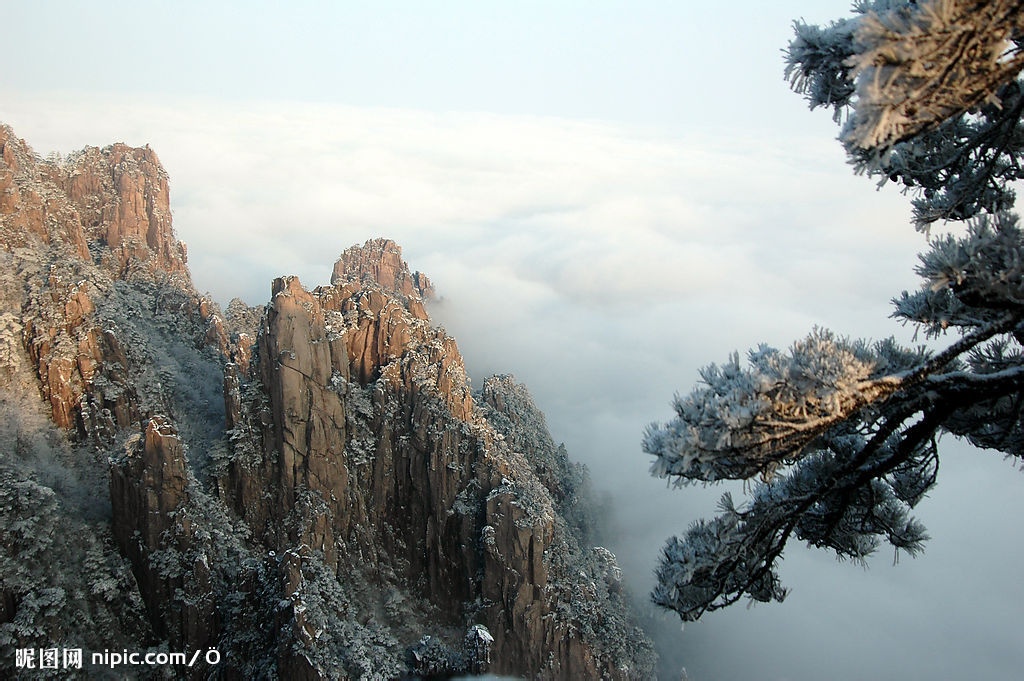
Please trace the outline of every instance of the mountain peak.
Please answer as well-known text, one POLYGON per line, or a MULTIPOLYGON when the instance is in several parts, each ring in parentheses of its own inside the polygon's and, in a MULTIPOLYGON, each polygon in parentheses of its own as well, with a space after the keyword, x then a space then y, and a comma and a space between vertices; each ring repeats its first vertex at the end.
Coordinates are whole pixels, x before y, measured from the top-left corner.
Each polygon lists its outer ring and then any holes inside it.
POLYGON ((345 250, 334 265, 331 281, 334 285, 370 280, 390 293, 397 293, 408 299, 427 299, 433 296, 433 286, 424 274, 412 271, 402 257, 402 249, 395 241, 385 238, 368 239, 362 246, 355 245, 345 250))
POLYGON ((189 288, 186 246, 176 239, 172 229, 168 177, 155 152, 148 146, 137 148, 119 143, 100 148, 86 147, 63 158, 56 154, 43 160, 6 125, 0 125, 0 240, 9 247, 26 246, 36 237, 46 244, 65 244, 82 260, 90 259, 89 245, 106 247, 98 262, 118 278, 139 272, 146 276, 166 274, 181 281, 181 288, 189 288))

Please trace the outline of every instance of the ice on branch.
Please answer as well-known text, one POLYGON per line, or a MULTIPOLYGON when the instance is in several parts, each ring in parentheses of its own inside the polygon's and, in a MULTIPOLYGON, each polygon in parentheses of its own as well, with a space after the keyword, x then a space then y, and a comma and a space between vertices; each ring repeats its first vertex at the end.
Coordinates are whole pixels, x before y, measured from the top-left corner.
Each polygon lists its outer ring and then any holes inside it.
POLYGON ((921 290, 911 294, 905 292, 895 300, 895 317, 921 325, 929 335, 936 336, 952 326, 963 329, 980 328, 1013 311, 1024 312, 1024 236, 1020 229, 1017 216, 1009 213, 1000 213, 993 216, 983 216, 969 223, 964 236, 949 235, 931 240, 929 251, 921 255, 917 273, 925 280, 921 290))
POLYGON ((869 404, 896 392, 904 378, 902 372, 920 360, 920 354, 899 349, 891 341, 870 346, 867 342, 846 340, 819 328, 785 352, 763 345, 749 354, 747 367, 742 366, 736 353, 723 365, 711 365, 701 370, 701 383, 685 398, 677 396, 674 402, 676 417, 667 423, 649 425, 643 441, 644 451, 656 457, 651 469, 652 475, 675 478, 677 483, 770 476, 780 464, 799 459, 808 444, 832 426, 869 404))
POLYGON ((984 104, 1001 104, 997 92, 1002 85, 1014 79, 1024 66, 1024 55, 1010 38, 1024 28, 1024 3, 1020 0, 932 0, 909 4, 886 11, 872 11, 860 19, 854 35, 853 54, 846 63, 856 81, 856 113, 843 135, 847 142, 865 149, 885 150, 896 143, 937 126, 946 120, 984 104))

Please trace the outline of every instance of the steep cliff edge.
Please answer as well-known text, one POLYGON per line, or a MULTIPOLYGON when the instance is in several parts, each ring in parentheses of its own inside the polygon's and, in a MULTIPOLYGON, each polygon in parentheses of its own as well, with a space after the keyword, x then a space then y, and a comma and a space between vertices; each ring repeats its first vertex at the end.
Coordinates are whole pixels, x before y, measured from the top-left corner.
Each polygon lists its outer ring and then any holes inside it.
POLYGON ((151 148, 133 149, 119 143, 101 150, 91 147, 63 159, 41 160, 7 126, 0 125, 0 263, 4 268, 4 313, 10 337, 19 336, 56 425, 82 439, 109 441, 120 429, 135 427, 141 418, 173 408, 170 383, 183 355, 211 344, 225 353, 228 345, 211 302, 200 297, 192 286, 186 264, 186 248, 173 237, 167 176, 151 148))
MULTIPOLYGON (((303 547, 330 572, 358 580, 382 607, 396 594, 419 610, 437 613, 408 633, 425 632, 457 651, 462 630, 482 624, 493 638, 491 671, 559 678, 623 678, 648 672, 652 651, 630 621, 621 595, 619 571, 609 551, 583 546, 578 524, 567 523, 559 508, 572 502, 566 488, 575 486, 563 450, 526 446, 551 439, 523 387, 504 377, 485 383, 486 411, 471 390, 455 340, 430 325, 422 303, 424 276, 410 273, 393 241, 377 240, 346 250, 336 267, 332 285, 306 291, 295 278, 278 279, 260 331, 251 381, 243 399, 228 397, 235 449, 222 477, 224 496, 262 541, 279 552, 303 547), (501 433, 487 417, 508 423, 501 433)), ((381 607, 372 617, 403 638, 413 618, 381 607)))
POLYGON ((183 249, 171 231, 166 175, 152 151, 116 145, 45 162, 0 125, 0 254, 12 275, 2 281, 0 382, 10 396, 0 407, 16 416, 0 429, 0 443, 15 443, 0 453, 0 472, 9 486, 47 501, 35 505, 10 500, 0 509, 12 522, 1 529, 0 647, 51 647, 56 640, 93 650, 113 647, 90 629, 102 622, 114 647, 220 651, 217 669, 201 666, 180 675, 201 678, 212 671, 230 678, 399 678, 489 671, 540 678, 646 678, 652 674, 654 651, 628 613, 614 556, 591 543, 584 474, 552 440, 526 389, 507 376, 490 379, 474 394, 454 340, 430 324, 424 302, 433 290, 427 277, 409 270, 396 243, 377 239, 342 253, 329 284, 307 291, 294 276, 273 281, 271 302, 261 311, 234 300, 224 314, 193 291, 183 249), (45 520, 89 539, 73 550, 58 540, 32 547, 20 532, 45 520), (82 584, 65 572, 69 563, 89 565, 82 584), (29 556, 41 572, 31 580, 21 565, 29 556), (52 472, 65 464, 67 480, 52 472))
POLYGON ((131 563, 124 560, 112 533, 108 461, 157 414, 172 414, 193 446, 205 448, 221 439, 224 408, 218 384, 210 383, 221 371, 213 306, 194 292, 185 265, 185 248, 175 240, 171 228, 166 175, 152 150, 115 145, 102 150, 91 148, 65 159, 42 160, 6 126, 0 126, 0 490, 0 676, 15 677, 15 650, 38 650, 64 647, 92 651, 167 647, 166 639, 153 630, 131 563))

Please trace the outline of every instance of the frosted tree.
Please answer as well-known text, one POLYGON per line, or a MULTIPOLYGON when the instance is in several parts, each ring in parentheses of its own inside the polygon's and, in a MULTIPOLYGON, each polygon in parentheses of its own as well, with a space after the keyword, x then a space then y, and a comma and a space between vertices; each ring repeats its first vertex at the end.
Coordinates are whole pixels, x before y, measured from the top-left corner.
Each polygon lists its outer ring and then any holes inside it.
POLYGON ((911 511, 937 480, 939 434, 949 433, 1011 457, 1024 458, 1024 236, 1012 209, 1015 197, 1010 183, 1020 177, 1024 138, 1021 72, 1024 67, 1024 0, 945 0, 923 1, 878 0, 855 4, 853 15, 823 28, 797 22, 787 56, 787 77, 813 107, 833 107, 841 138, 857 170, 901 183, 914 194, 915 224, 924 231, 937 220, 964 220, 962 231, 931 239, 916 271, 924 280, 919 290, 896 297, 893 316, 946 343, 943 351, 902 347, 892 339, 876 342, 850 340, 818 328, 785 351, 764 346, 701 370, 699 385, 674 401, 674 419, 648 427, 642 448, 655 457, 651 472, 678 485, 751 479, 750 496, 739 505, 726 493, 715 518, 694 523, 683 537, 670 538, 663 550, 653 600, 689 621, 748 597, 759 602, 784 599, 776 564, 790 538, 835 551, 839 557, 862 561, 885 543, 911 555, 921 551, 928 535, 911 511))
POLYGON ((902 184, 915 194, 915 221, 921 230, 938 220, 966 220, 982 212, 995 212, 1013 207, 1014 194, 1008 184, 1020 178, 1024 138, 1020 126, 1024 103, 1018 76, 1024 63, 1024 3, 1019 0, 936 0, 918 3, 901 0, 877 0, 855 4, 853 17, 842 19, 824 28, 796 23, 796 36, 789 46, 787 74, 794 88, 806 95, 811 107, 833 107, 837 122, 844 122, 841 138, 857 170, 902 184))

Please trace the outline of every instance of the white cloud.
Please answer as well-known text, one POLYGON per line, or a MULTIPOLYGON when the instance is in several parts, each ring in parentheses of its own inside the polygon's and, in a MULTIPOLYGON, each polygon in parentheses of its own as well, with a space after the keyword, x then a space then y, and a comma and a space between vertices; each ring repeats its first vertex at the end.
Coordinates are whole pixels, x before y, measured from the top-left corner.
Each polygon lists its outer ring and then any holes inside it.
MULTIPOLYGON (((641 293, 671 300, 728 291, 740 296, 793 297, 794 267, 843 291, 867 271, 863 258, 816 267, 828 241, 838 241, 862 256, 864 226, 901 219, 862 208, 841 187, 852 183, 843 166, 801 140, 761 140, 658 139, 616 126, 551 119, 307 105, 227 104, 188 99, 174 104, 78 97, 46 101, 47 117, 34 117, 43 104, 37 99, 7 101, 0 114, 43 152, 128 138, 131 144, 152 143, 171 174, 176 230, 189 245, 196 282, 219 297, 242 295, 254 303, 265 295, 267 278, 287 271, 320 278, 343 247, 383 233, 399 239, 413 263, 436 252, 472 254, 479 266, 504 267, 520 278, 544 283, 568 299, 621 303, 641 293), (243 275, 224 276, 209 263, 239 258, 247 265, 243 275)), ((898 223, 891 240, 907 251, 906 230, 898 223)))

